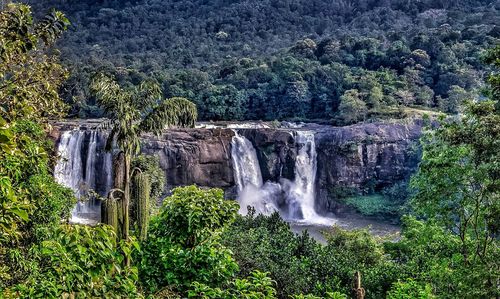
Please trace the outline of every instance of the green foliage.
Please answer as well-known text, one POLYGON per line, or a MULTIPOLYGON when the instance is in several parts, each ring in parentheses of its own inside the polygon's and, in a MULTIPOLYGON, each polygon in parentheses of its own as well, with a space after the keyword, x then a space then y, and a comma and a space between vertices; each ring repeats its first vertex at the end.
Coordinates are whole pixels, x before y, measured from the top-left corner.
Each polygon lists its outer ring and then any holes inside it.
POLYGON ((140 152, 140 138, 141 134, 153 132, 159 136, 164 129, 172 126, 193 127, 197 117, 196 106, 186 99, 177 97, 166 100, 161 100, 161 88, 155 80, 145 80, 138 85, 124 88, 112 78, 100 73, 92 81, 91 88, 97 99, 99 104, 104 110, 108 117, 104 126, 111 129, 106 148, 110 149, 115 142, 123 154, 123 160, 115 160, 121 165, 115 167, 115 184, 123 195, 121 201, 123 215, 118 217, 121 223, 121 234, 123 239, 128 240, 130 224, 129 212, 130 208, 131 177, 132 173, 131 164, 132 158, 140 152))
POLYGON ((199 243, 205 238, 211 236, 215 233, 220 231, 233 221, 238 210, 238 204, 233 201, 229 201, 225 200, 221 189, 211 189, 205 190, 192 186, 188 187, 178 188, 174 189, 172 195, 165 199, 159 215, 153 222, 157 222, 168 229, 161 231, 161 236, 169 237, 173 241, 184 245, 188 248, 199 243))
MULTIPOLYGON (((404 218, 402 237, 398 243, 386 243, 386 250, 398 264, 399 279, 413 278, 420 286, 431 285, 438 298, 449 298, 466 297, 481 298, 494 296, 498 290, 488 282, 497 279, 498 273, 494 265, 500 256, 498 251, 489 252, 486 258, 494 268, 486 268, 479 260, 467 262, 462 254, 464 246, 460 237, 451 233, 441 226, 428 222, 418 221, 414 218, 404 218)), ((474 241, 468 238, 465 245, 468 251, 474 248, 474 241)))
POLYGON ((73 295, 77 298, 137 298, 141 297, 135 285, 137 278, 137 268, 122 268, 121 264, 125 254, 130 256, 134 248, 139 246, 134 242, 122 242, 117 243, 115 234, 110 226, 100 226, 94 227, 74 225, 60 226, 53 234, 50 239, 34 247, 35 255, 38 262, 37 268, 32 269, 26 281, 6 292, 6 297, 27 298, 52 298, 73 295))
POLYGON ((173 286, 184 293, 194 281, 213 287, 223 283, 233 276, 238 267, 232 257, 232 252, 220 243, 220 234, 234 218, 238 209, 237 202, 223 200, 223 190, 217 189, 204 190, 193 186, 174 189, 172 195, 165 200, 159 214, 152 218, 147 240, 143 242, 143 247, 140 264, 140 276, 143 283, 150 291, 157 291, 169 286, 173 286))
POLYGON ((341 125, 348 125, 359 122, 365 120, 368 110, 366 104, 360 98, 358 90, 347 90, 341 98, 340 97, 340 102, 337 119, 341 125))
POLYGON ((410 191, 407 181, 400 181, 379 191, 375 192, 373 187, 368 184, 365 187, 366 193, 362 194, 358 190, 354 188, 338 186, 329 189, 329 196, 330 204, 337 204, 346 205, 353 208, 362 214, 368 216, 375 216, 385 220, 390 220, 396 222, 398 222, 402 215, 410 211, 409 205, 410 191))
POLYGON ((414 281, 410 279, 408 281, 402 282, 399 281, 395 283, 387 295, 386 299, 428 299, 435 298, 431 290, 430 286, 427 285, 423 287, 414 281))
POLYGON ((112 196, 103 200, 101 204, 102 208, 101 209, 102 216, 101 214, 101 222, 108 225, 113 228, 114 231, 117 235, 119 231, 119 214, 118 210, 120 207, 118 203, 118 200, 114 198, 112 196))
POLYGON ((158 156, 148 155, 140 155, 133 158, 131 165, 132 169, 138 168, 144 173, 148 175, 150 181, 151 189, 150 197, 151 199, 151 209, 154 210, 165 191, 166 180, 165 173, 160 166, 160 161, 158 156))
POLYGON ((351 292, 353 276, 356 271, 362 271, 365 277, 363 285, 367 290, 367 298, 381 298, 390 287, 396 276, 389 260, 385 257, 382 245, 378 242, 366 231, 346 232, 338 228, 331 229, 327 236, 328 241, 326 245, 322 245, 310 237, 307 233, 296 235, 290 231, 289 225, 276 213, 270 216, 256 215, 251 213, 244 217, 238 217, 237 221, 225 232, 223 237, 224 243, 234 252, 234 256, 240 267, 239 277, 243 277, 258 269, 269 272, 272 279, 277 282, 277 298, 285 298, 302 293, 327 298, 329 293, 342 292, 347 294, 351 292))
POLYGON ((29 265, 31 261, 28 251, 29 247, 33 244, 47 239, 54 228, 58 226, 62 219, 67 219, 76 200, 70 190, 56 183, 51 173, 50 163, 48 155, 44 148, 50 144, 43 138, 44 132, 39 125, 26 121, 20 121, 16 123, 3 123, 0 134, 8 138, 1 140, 0 153, 0 215, 0 262, 3 266, 0 270, 0 287, 17 282, 29 272, 29 265))
POLYGON ((323 299, 321 298, 328 299, 346 299, 348 298, 347 295, 337 292, 327 292, 325 296, 321 297, 320 297, 313 295, 307 294, 309 295, 295 295, 291 297, 294 299, 323 299))
POLYGON ((378 194, 374 194, 372 195, 359 196, 351 197, 345 199, 345 203, 350 206, 355 208, 358 211, 364 215, 371 216, 383 214, 392 214, 398 207, 393 204, 389 199, 382 195, 378 194))
POLYGON ((110 140, 116 140, 118 146, 124 151, 126 155, 137 154, 139 151, 139 136, 143 133, 151 132, 159 134, 165 129, 170 126, 193 126, 197 118, 196 107, 187 100, 180 98, 174 98, 167 100, 161 100, 161 87, 153 80, 144 80, 140 85, 127 88, 121 87, 114 79, 102 74, 98 74, 94 79, 91 87, 98 100, 99 105, 104 109, 110 119, 106 126, 111 128, 110 140))
POLYGON ((69 22, 61 12, 55 11, 46 16, 39 23, 34 23, 30 7, 22 4, 8 4, 0 13, 0 116, 9 121, 20 119, 38 120, 45 117, 59 115, 66 109, 58 94, 59 89, 67 75, 66 71, 58 62, 57 56, 48 51, 50 47, 66 28, 69 22))
MULTIPOLYGON (((418 172, 412 179, 411 183, 415 191, 412 202, 416 212, 428 219, 428 223, 423 224, 411 219, 407 222, 410 232, 403 235, 410 240, 403 239, 397 246, 411 262, 407 262, 405 267, 415 264, 422 268, 410 270, 419 274, 421 280, 431 284, 441 297, 453 298, 466 296, 479 297, 493 297, 498 296, 497 284, 500 267, 499 259, 500 253, 498 241, 500 212, 499 192, 500 188, 499 169, 500 155, 498 149, 500 145, 500 127, 499 98, 495 91, 498 87, 498 73, 493 73, 490 81, 493 91, 490 100, 467 104, 462 118, 441 123, 439 127, 433 130, 428 130, 422 139, 423 155, 418 172), (438 251, 430 246, 447 246, 438 251), (428 258, 418 263, 423 256, 428 258)), ((498 51, 492 51, 490 55, 496 55, 498 60, 498 51)), ((498 66, 490 56, 489 61, 498 66)))
POLYGON ((236 279, 230 282, 226 289, 222 290, 219 288, 212 288, 206 285, 195 282, 193 283, 192 288, 188 293, 188 298, 202 298, 225 299, 250 298, 261 299, 269 299, 276 298, 276 291, 274 287, 274 282, 268 277, 269 273, 264 273, 257 270, 251 273, 249 277, 245 279, 236 279))
MULTIPOLYGON (((97 69, 114 74, 123 85, 134 85, 153 74, 163 87, 166 97, 185 97, 195 102, 202 120, 263 119, 267 120, 300 118, 330 120, 339 110, 340 98, 349 90, 356 89, 369 110, 366 118, 405 117, 397 112, 397 105, 437 108, 447 112, 456 112, 461 99, 452 87, 457 85, 468 93, 480 87, 482 74, 486 70, 478 60, 483 50, 498 43, 499 8, 489 0, 460 1, 354 0, 304 0, 277 2, 273 0, 213 1, 198 5, 186 0, 169 3, 160 0, 140 1, 83 1, 68 3, 57 0, 31 1, 34 6, 44 9, 57 7, 69 13, 76 29, 61 42, 63 57, 74 72, 62 94, 73 106, 73 114, 102 116, 87 87, 92 73, 97 69)), ((356 116, 353 121, 364 118, 356 116)))
POLYGON ((495 103, 491 101, 486 101, 475 104, 470 104, 463 119, 459 122, 453 122, 446 124, 442 124, 440 128, 427 133, 423 141, 423 157, 418 173, 412 180, 412 184, 416 191, 413 202, 419 212, 438 221, 452 231, 457 231, 463 240, 470 232, 472 238, 478 242, 478 247, 482 247, 492 241, 493 236, 499 232, 494 224, 498 218, 498 192, 500 184, 497 175, 500 157, 496 149, 499 145, 500 129, 500 117, 495 108, 495 103))

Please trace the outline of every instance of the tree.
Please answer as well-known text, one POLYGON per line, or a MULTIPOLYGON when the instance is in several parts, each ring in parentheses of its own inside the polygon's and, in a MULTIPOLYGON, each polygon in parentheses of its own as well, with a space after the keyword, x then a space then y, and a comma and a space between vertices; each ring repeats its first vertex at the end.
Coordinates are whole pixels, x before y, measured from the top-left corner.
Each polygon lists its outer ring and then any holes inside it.
POLYGON ((99 225, 95 227, 79 225, 62 225, 53 232, 51 238, 34 247, 38 263, 38 267, 31 269, 26 280, 13 288, 6 290, 3 294, 8 298, 128 298, 142 298, 137 289, 135 282, 137 278, 137 268, 122 268, 120 264, 124 258, 123 251, 129 256, 138 247, 136 243, 117 241, 115 234, 111 227, 104 225, 99 225))
POLYGON ((132 173, 131 164, 132 157, 140 153, 140 134, 151 132, 159 135, 165 128, 173 126, 194 126, 197 116, 196 106, 184 98, 173 98, 166 100, 161 100, 161 89, 155 81, 143 81, 140 85, 127 88, 122 88, 118 83, 108 76, 100 74, 93 79, 92 89, 97 98, 99 103, 104 109, 109 119, 103 125, 111 129, 107 146, 109 150, 115 142, 123 155, 123 183, 120 183, 124 190, 119 190, 123 195, 121 208, 123 216, 121 220, 122 231, 122 238, 127 240, 129 235, 129 211, 132 173))
MULTIPOLYGON (((499 100, 497 91, 499 87, 499 73, 493 73, 489 80, 492 88, 490 101, 470 102, 466 105, 464 116, 455 121, 442 122, 438 128, 427 132, 422 141, 423 155, 418 172, 411 180, 416 193, 412 200, 417 212, 447 229, 448 233, 458 236, 460 243, 460 262, 468 269, 482 269, 482 276, 475 281, 475 289, 483 288, 487 297, 491 297, 497 291, 498 273, 500 269, 498 243, 500 211, 500 153, 498 149, 500 145, 500 112, 497 105, 499 100)), ((497 49, 491 52, 489 58, 498 68, 499 51, 497 49)))
POLYGON ((62 13, 54 11, 40 22, 34 23, 29 6, 17 4, 7 4, 0 13, 0 240, 0 288, 16 283, 25 277, 33 266, 31 254, 29 250, 32 245, 47 239, 51 230, 60 224, 62 219, 67 219, 76 200, 69 189, 63 187, 56 183, 51 172, 51 161, 49 153, 53 150, 53 144, 46 140, 46 133, 43 126, 47 116, 58 115, 64 106, 57 92, 65 73, 64 69, 57 63, 57 57, 49 52, 50 46, 65 29, 68 22, 62 13))
POLYGON ((337 119, 341 124, 346 125, 352 124, 361 121, 365 119, 367 114, 367 107, 365 103, 361 98, 361 96, 357 90, 353 89, 345 92, 341 99, 337 114, 337 119))
POLYGON ((58 90, 67 75, 66 71, 58 62, 58 57, 49 51, 50 47, 65 30, 70 23, 61 12, 55 11, 46 16, 39 23, 34 23, 29 6, 20 4, 8 4, 5 10, 0 11, 0 116, 9 121, 24 119, 40 120, 40 118, 59 115, 65 110, 65 106, 59 97, 58 90))
POLYGON ((463 105, 467 100, 471 100, 473 97, 472 93, 468 92, 460 86, 452 85, 448 93, 448 98, 443 100, 439 103, 441 111, 452 114, 457 114, 463 111, 463 105))
POLYGON ((193 283, 192 288, 188 293, 188 298, 222 299, 245 298, 266 299, 271 299, 276 298, 276 291, 272 280, 268 277, 268 273, 263 273, 257 270, 251 273, 251 275, 246 279, 237 279, 229 283, 229 288, 222 290, 219 288, 212 288, 206 285, 197 282, 193 283))
POLYGON ((221 285, 234 275, 237 270, 238 266, 232 257, 232 252, 220 243, 220 235, 234 219, 238 210, 238 203, 224 199, 223 191, 219 189, 204 190, 194 186, 175 188, 171 196, 165 199, 159 214, 151 220, 147 239, 142 244, 142 251, 140 257, 140 275, 146 286, 151 292, 160 291, 166 287, 171 286, 182 292, 186 291, 194 281, 213 287, 221 285))

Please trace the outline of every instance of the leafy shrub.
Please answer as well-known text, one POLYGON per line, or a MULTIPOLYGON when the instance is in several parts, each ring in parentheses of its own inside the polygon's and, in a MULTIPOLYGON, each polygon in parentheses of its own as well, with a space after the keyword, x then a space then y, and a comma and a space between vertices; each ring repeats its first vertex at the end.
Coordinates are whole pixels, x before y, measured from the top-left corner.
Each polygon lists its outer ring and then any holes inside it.
MULTIPOLYGON (((487 262, 497 265, 491 268, 485 268, 480 259, 464 260, 463 252, 474 252, 474 245, 470 238, 465 238, 465 247, 463 247, 460 237, 449 233, 442 227, 431 222, 419 221, 412 217, 404 217, 403 222, 402 239, 398 242, 385 244, 386 251, 396 263, 399 274, 399 278, 403 281, 409 277, 421 286, 430 285, 439 298, 457 298, 461 297, 484 298, 492 297, 499 291, 492 286, 491 282, 498 273, 498 261, 500 257, 500 251, 494 250, 485 257, 487 262)), ((403 284, 397 288, 404 289, 408 286, 403 284)))
POLYGON ((151 186, 151 193, 152 205, 156 206, 157 203, 161 198, 165 191, 165 187, 166 181, 165 173, 160 167, 160 162, 158 156, 148 155, 139 155, 141 156, 134 157, 132 163, 132 169, 137 168, 148 175, 151 186))
POLYGON ((367 290, 367 298, 378 298, 384 295, 394 280, 395 275, 391 267, 392 263, 384 257, 383 246, 366 231, 346 232, 336 227, 327 234, 328 245, 322 245, 310 237, 306 232, 300 235, 296 235, 290 230, 290 226, 276 213, 270 216, 257 215, 250 213, 246 216, 238 217, 236 221, 223 235, 223 243, 234 252, 234 256, 240 267, 239 277, 244 277, 256 269, 269 272, 271 277, 277 284, 277 298, 286 298, 298 294, 308 294, 327 298, 328 294, 337 291, 350 293, 354 273, 361 270, 365 277, 363 285, 367 290))
POLYGON ((53 234, 50 239, 33 248, 38 266, 32 270, 26 281, 5 293, 7 297, 34 298, 53 298, 65 296, 72 293, 77 298, 137 298, 141 297, 136 288, 137 268, 122 268, 124 254, 130 256, 135 247, 139 246, 134 242, 123 242, 117 243, 115 234, 110 226, 99 226, 95 227, 75 225, 61 225, 53 234))
POLYGON ((263 273, 259 271, 253 271, 247 279, 236 279, 230 282, 226 289, 215 288, 215 289, 203 284, 196 282, 193 283, 192 288, 188 293, 188 298, 227 299, 247 298, 262 299, 269 299, 276 298, 276 291, 274 287, 274 282, 268 277, 269 273, 263 273))
POLYGON ((355 209, 364 215, 370 216, 379 215, 394 215, 397 211, 399 207, 398 205, 392 202, 386 197, 380 194, 374 194, 370 195, 362 195, 353 197, 349 197, 343 200, 349 206, 356 208, 355 209))
POLYGON ((430 299, 435 298, 429 285, 424 286, 424 287, 418 284, 410 278, 409 280, 402 282, 400 281, 396 282, 388 293, 386 298, 389 299, 430 299))
POLYGON ((166 198, 158 215, 152 218, 148 238, 143 244, 143 248, 140 258, 140 276, 142 281, 151 293, 169 286, 173 286, 181 291, 186 291, 194 281, 213 287, 223 283, 230 279, 239 268, 232 257, 232 252, 220 243, 220 235, 227 225, 232 222, 238 209, 238 203, 224 199, 222 190, 218 189, 203 190, 194 186, 173 189, 173 195, 166 198))

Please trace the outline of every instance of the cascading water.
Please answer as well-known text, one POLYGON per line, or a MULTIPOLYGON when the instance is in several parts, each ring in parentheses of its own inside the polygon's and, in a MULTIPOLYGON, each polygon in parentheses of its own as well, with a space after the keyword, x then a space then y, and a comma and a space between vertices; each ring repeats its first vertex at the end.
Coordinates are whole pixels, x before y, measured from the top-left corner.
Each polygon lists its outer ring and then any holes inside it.
POLYGON ((92 197, 88 191, 94 190, 97 191, 97 183, 102 181, 104 185, 101 189, 101 195, 105 195, 111 188, 112 184, 112 156, 109 152, 102 155, 103 151, 99 146, 103 143, 101 137, 98 131, 85 131, 75 130, 73 131, 67 131, 62 133, 58 147, 58 151, 60 158, 55 168, 55 177, 57 182, 73 190, 76 196, 79 200, 72 212, 72 217, 70 221, 73 223, 90 224, 97 222, 100 217, 100 202, 92 197))
POLYGON ((317 158, 314 132, 308 131, 296 131, 295 140, 299 147, 295 164, 295 178, 293 182, 282 178, 279 183, 269 182, 263 184, 262 177, 255 149, 250 141, 236 132, 232 142, 232 151, 233 167, 238 190, 238 200, 240 204, 240 214, 246 214, 248 205, 254 207, 257 213, 268 215, 275 211, 279 211, 288 220, 300 223, 329 225, 333 223, 333 220, 318 215, 315 210, 315 184, 317 164, 317 158))
POLYGON ((314 133, 309 131, 296 131, 296 143, 301 145, 296 158, 295 169, 295 181, 290 185, 290 189, 287 195, 287 202, 288 204, 290 217, 294 219, 303 219, 307 221, 312 221, 318 217, 318 216, 314 209, 315 201, 315 184, 317 164, 317 157, 314 137, 314 133))
POLYGON ((278 184, 268 183, 264 185, 256 151, 252 144, 248 139, 241 135, 235 130, 235 135, 232 140, 232 148, 231 152, 232 156, 234 176, 238 190, 238 200, 240 204, 240 214, 247 214, 247 207, 251 206, 255 208, 257 212, 264 214, 269 214, 277 210, 274 200, 274 195, 281 189, 278 184))
POLYGON ((112 189, 113 185, 113 157, 112 153, 108 152, 107 151, 104 155, 104 164, 103 162, 104 170, 105 183, 104 188, 105 194, 107 197, 107 192, 112 189))
POLYGON ((95 182, 96 178, 95 173, 95 163, 97 156, 96 149, 97 151, 97 131, 93 131, 89 134, 91 135, 88 148, 86 164, 85 175, 85 180, 86 186, 90 189, 94 189, 95 187, 95 182))
POLYGON ((251 142, 243 136, 240 136, 236 130, 235 135, 232 140, 232 149, 233 169, 238 190, 240 192, 250 185, 257 188, 262 187, 263 181, 257 156, 256 151, 251 142))
POLYGON ((81 191, 80 185, 83 179, 81 149, 84 133, 79 131, 67 131, 61 135, 58 149, 58 153, 60 158, 55 168, 55 178, 57 182, 71 189, 75 192, 75 196, 79 199, 81 191))

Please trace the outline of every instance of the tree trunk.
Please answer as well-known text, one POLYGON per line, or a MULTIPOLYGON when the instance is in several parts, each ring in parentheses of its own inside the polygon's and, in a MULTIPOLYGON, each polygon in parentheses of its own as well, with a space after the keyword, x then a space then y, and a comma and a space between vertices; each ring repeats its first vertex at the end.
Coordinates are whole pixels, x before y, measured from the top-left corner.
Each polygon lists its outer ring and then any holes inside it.
MULTIPOLYGON (((118 189, 123 191, 123 194, 125 193, 125 156, 124 152, 120 152, 116 157, 113 162, 114 176, 114 189, 118 189)), ((118 237, 121 237, 123 233, 123 229, 124 215, 122 206, 123 204, 123 195, 120 196, 115 198, 117 201, 117 206, 121 208, 117 208, 118 216, 117 215, 119 223, 117 233, 116 231, 118 237)))
MULTIPOLYGON (((130 194, 130 176, 131 158, 131 154, 124 154, 124 170, 125 174, 124 181, 124 194, 122 202, 123 223, 122 226, 122 236, 123 240, 128 241, 129 235, 129 216, 130 194)), ((130 260, 128 256, 125 256, 125 264, 127 267, 130 266, 130 260)))
POLYGON ((140 172, 134 176, 133 181, 133 202, 135 207, 136 213, 136 220, 139 238, 141 240, 145 240, 147 236, 148 225, 149 217, 149 204, 150 198, 151 186, 148 175, 144 173, 140 172))
POLYGON ((354 289, 353 287, 354 294, 356 299, 364 299, 365 297, 365 290, 366 289, 362 288, 361 278, 361 274, 358 270, 355 274, 354 279, 354 289))
POLYGON ((118 219, 118 204, 116 200, 111 193, 108 198, 102 202, 102 222, 113 227, 114 230, 119 238, 118 231, 119 224, 118 219))

